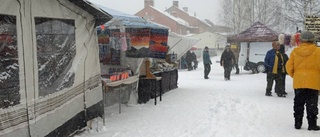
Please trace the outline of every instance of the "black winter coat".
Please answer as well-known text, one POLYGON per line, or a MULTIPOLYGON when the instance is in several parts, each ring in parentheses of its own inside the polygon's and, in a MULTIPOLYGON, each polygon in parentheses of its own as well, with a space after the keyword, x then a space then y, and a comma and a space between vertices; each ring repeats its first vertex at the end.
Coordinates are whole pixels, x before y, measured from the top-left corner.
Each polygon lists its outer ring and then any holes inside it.
POLYGON ((221 67, 223 64, 223 67, 232 67, 234 62, 235 62, 235 57, 231 50, 229 52, 225 50, 222 54, 221 56, 220 63, 221 67))

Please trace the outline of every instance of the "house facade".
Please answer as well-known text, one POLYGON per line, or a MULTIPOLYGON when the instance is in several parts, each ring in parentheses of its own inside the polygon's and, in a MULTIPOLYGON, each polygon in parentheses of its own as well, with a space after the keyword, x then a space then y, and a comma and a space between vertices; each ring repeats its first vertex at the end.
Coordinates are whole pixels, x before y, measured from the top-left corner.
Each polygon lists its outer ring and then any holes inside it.
POLYGON ((171 32, 182 35, 194 34, 198 34, 207 31, 211 31, 213 30, 211 26, 204 21, 203 21, 199 19, 194 16, 189 15, 189 13, 187 13, 187 8, 184 8, 184 10, 179 9, 179 2, 177 1, 173 1, 173 5, 165 11, 161 11, 161 10, 155 8, 154 1, 155 0, 145 0, 145 4, 144 8, 135 14, 136 15, 142 17, 147 20, 167 26, 170 28, 171 32))

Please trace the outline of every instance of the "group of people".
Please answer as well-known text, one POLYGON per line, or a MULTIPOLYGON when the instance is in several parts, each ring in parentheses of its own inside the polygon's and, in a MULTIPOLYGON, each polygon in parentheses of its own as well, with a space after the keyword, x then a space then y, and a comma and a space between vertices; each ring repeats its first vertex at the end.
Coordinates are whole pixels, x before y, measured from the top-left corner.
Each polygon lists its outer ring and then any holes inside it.
MULTIPOLYGON (((295 121, 294 126, 297 129, 301 129, 304 113, 304 106, 306 106, 307 117, 308 123, 308 130, 316 131, 320 130, 320 126, 317 125, 318 105, 318 99, 320 87, 320 48, 318 48, 315 42, 315 38, 314 33, 307 31, 298 34, 296 38, 299 42, 293 50, 290 55, 290 57, 285 53, 285 49, 284 45, 283 40, 284 35, 279 35, 279 41, 272 42, 272 49, 268 51, 265 57, 265 71, 267 75, 267 79, 266 96, 272 96, 272 92, 271 92, 273 85, 275 81, 275 93, 280 97, 286 97, 287 93, 285 90, 286 75, 290 75, 293 79, 293 87, 295 96, 293 110, 294 108, 294 117, 295 121)), ((234 55, 230 48, 228 44, 221 55, 220 64, 224 69, 224 76, 225 80, 230 80, 230 74, 232 67, 236 64, 236 60, 234 55)), ((209 48, 206 46, 203 52, 204 76, 205 79, 209 79, 208 75, 211 70, 211 62, 209 54, 209 48)))
MULTIPOLYGON (((230 45, 227 45, 221 56, 220 60, 220 64, 224 69, 224 79, 227 80, 225 81, 230 80, 230 76, 232 69, 236 62, 236 59, 232 51, 231 50, 230 45)), ((206 46, 203 52, 203 56, 204 72, 204 79, 209 79, 208 74, 210 73, 211 69, 211 64, 212 64, 209 53, 209 48, 207 47, 206 46)))
POLYGON ((308 123, 308 130, 312 130, 316 131, 320 130, 320 128, 317 124, 318 106, 318 99, 320 87, 320 48, 318 48, 315 42, 315 37, 313 33, 308 31, 305 31, 298 35, 299 42, 290 54, 290 58, 284 53, 283 46, 277 41, 272 43, 273 49, 268 51, 265 59, 265 63, 267 75, 267 86, 265 96, 271 96, 271 90, 274 80, 275 82, 275 93, 280 97, 285 97, 286 94, 285 89, 285 78, 286 74, 290 75, 293 79, 294 99, 294 107, 293 105, 294 113, 294 117, 295 121, 294 126, 297 129, 301 129, 303 121, 304 111, 304 106, 306 106, 307 117, 308 123))
POLYGON ((196 69, 198 65, 197 57, 195 53, 196 52, 191 52, 189 49, 186 54, 186 59, 187 67, 188 71, 195 70, 196 70, 196 69))

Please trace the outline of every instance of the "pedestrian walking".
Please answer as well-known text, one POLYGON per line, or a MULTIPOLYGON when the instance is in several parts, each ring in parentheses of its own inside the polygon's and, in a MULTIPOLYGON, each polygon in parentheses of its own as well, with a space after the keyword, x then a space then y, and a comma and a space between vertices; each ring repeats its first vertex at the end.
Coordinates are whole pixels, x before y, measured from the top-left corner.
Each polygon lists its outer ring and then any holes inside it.
POLYGON ((188 68, 188 72, 189 71, 193 70, 192 62, 193 58, 192 60, 192 54, 190 50, 188 50, 186 54, 186 60, 188 68))
POLYGON ((231 50, 230 45, 227 45, 221 56, 220 63, 220 64, 224 69, 224 79, 226 80, 230 80, 230 76, 232 68, 235 62, 235 57, 232 51, 231 50))
POLYGON ((212 64, 209 53, 209 48, 207 47, 205 47, 203 53, 203 57, 204 71, 204 79, 209 79, 209 78, 208 76, 211 70, 211 64, 212 64))

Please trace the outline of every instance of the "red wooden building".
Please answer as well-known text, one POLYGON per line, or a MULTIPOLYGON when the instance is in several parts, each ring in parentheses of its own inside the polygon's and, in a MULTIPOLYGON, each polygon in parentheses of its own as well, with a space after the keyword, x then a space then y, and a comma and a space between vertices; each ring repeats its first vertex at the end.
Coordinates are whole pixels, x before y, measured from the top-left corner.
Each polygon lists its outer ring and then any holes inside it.
POLYGON ((188 11, 188 8, 184 8, 182 11, 179 7, 179 2, 177 1, 173 1, 173 5, 165 11, 161 11, 161 10, 155 8, 154 1, 155 0, 144 0, 145 4, 144 9, 141 10, 137 13, 135 15, 145 18, 147 20, 164 25, 169 27, 171 31, 172 32, 183 35, 191 34, 189 33, 197 34, 208 31, 212 31, 212 27, 204 21, 203 21, 199 19, 194 16, 189 15, 188 11))

